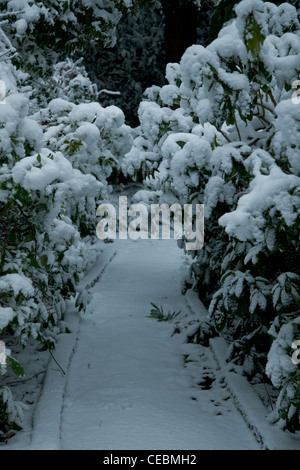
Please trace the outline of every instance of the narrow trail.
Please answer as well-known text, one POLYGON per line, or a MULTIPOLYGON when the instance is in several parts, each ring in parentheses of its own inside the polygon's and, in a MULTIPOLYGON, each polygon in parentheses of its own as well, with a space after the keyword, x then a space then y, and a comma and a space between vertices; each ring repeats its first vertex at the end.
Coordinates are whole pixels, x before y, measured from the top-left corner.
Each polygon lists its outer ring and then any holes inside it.
POLYGON ((180 276, 183 255, 173 240, 140 240, 115 241, 116 254, 91 290, 93 299, 88 312, 82 315, 77 338, 68 370, 60 419, 59 448, 64 449, 119 449, 126 450, 151 449, 155 450, 179 449, 260 449, 259 445, 237 409, 223 384, 218 379, 216 366, 209 350, 202 348, 203 369, 193 370, 193 364, 184 364, 184 348, 175 336, 171 337, 171 328, 169 322, 160 322, 148 317, 152 302, 163 307, 165 312, 187 309, 186 301, 180 290, 180 276), (202 375, 202 383, 213 384, 201 388, 199 374, 202 375))

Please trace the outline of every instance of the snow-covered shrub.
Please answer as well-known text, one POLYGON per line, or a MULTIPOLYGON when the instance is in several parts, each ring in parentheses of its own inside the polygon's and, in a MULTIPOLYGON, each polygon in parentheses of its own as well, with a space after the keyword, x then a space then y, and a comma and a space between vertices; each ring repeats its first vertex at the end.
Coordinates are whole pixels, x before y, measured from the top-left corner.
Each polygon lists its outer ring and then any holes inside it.
MULTIPOLYGON (((85 66, 92 81, 96 83, 99 89, 118 91, 120 95, 101 94, 100 99, 101 104, 106 105, 114 104, 122 109, 129 123, 133 126, 137 124, 137 109, 146 88, 154 84, 161 86, 165 83, 164 70, 166 62, 166 36, 171 34, 166 29, 166 23, 164 9, 174 3, 175 10, 179 8, 181 4, 188 7, 193 3, 199 8, 193 10, 194 16, 197 22, 196 34, 198 44, 209 43, 209 33, 211 22, 211 17, 216 8, 213 3, 202 0, 189 1, 181 0, 173 2, 162 0, 150 0, 141 2, 140 7, 125 11, 117 26, 116 42, 114 47, 104 48, 97 44, 82 52, 85 66)), ((178 41, 184 40, 183 36, 178 30, 178 41)))
POLYGON ((2 19, 7 21, 2 23, 4 31, 11 40, 13 47, 19 52, 15 60, 38 78, 50 72, 54 63, 70 54, 75 50, 82 50, 89 46, 91 42, 100 42, 105 47, 112 46, 115 41, 116 27, 121 17, 121 13, 116 5, 117 1, 111 0, 96 0, 92 2, 88 0, 80 0, 73 2, 66 0, 46 0, 42 2, 36 0, 3 0, 0 5, 2 19))
MULTIPOLYGON (((123 171, 134 177, 142 173, 150 191, 156 191, 156 202, 205 203, 205 243, 202 250, 192 253, 191 275, 202 299, 209 307, 210 319, 218 330, 222 330, 231 341, 227 358, 243 365, 245 373, 250 377, 265 369, 272 339, 269 333, 272 323, 280 318, 299 318, 299 268, 300 264, 299 241, 300 205, 299 131, 300 107, 292 99, 294 90, 293 83, 299 78, 300 60, 300 30, 295 7, 286 3, 278 6, 259 0, 244 0, 235 7, 236 17, 223 27, 216 39, 206 47, 195 45, 187 49, 179 64, 168 64, 166 71, 167 84, 162 87, 154 86, 148 89, 139 108, 140 125, 135 129, 134 145, 123 161, 123 171)), ((286 414, 287 428, 290 414, 286 414)))
POLYGON ((51 76, 53 64, 76 52, 81 52, 97 43, 99 47, 113 47, 116 41, 117 26, 123 14, 133 11, 144 5, 152 6, 154 0, 78 0, 74 1, 66 0, 45 0, 41 2, 37 0, 3 0, 0 4, 0 8, 3 32, 10 38, 12 46, 19 52, 14 61, 39 81, 40 76, 51 76))
POLYGON ((95 47, 103 49, 115 46, 117 35, 117 26, 123 15, 137 10, 145 4, 152 8, 153 0, 47 0, 41 2, 37 0, 3 0, 0 4, 1 28, 1 40, 5 42, 14 65, 19 69, 26 73, 26 83, 23 91, 31 98, 30 106, 45 107, 50 100, 58 97, 78 103, 92 100, 101 102, 103 95, 97 90, 97 85, 90 80, 84 66, 80 65, 83 55, 95 47))
POLYGON ((106 198, 110 189, 107 182, 114 170, 118 170, 122 159, 132 146, 132 139, 130 129, 124 122, 125 118, 123 112, 115 106, 103 107, 97 102, 92 102, 76 104, 57 97, 49 103, 47 107, 34 114, 32 118, 36 119, 44 130, 45 145, 53 151, 62 151, 75 168, 80 169, 83 174, 93 174, 102 185, 101 199, 106 198))
POLYGON ((82 63, 82 58, 74 62, 71 58, 66 58, 66 59, 55 64, 53 64, 52 76, 45 79, 39 80, 38 84, 29 80, 32 84, 32 86, 27 88, 27 95, 30 96, 30 102, 32 111, 47 107, 48 103, 55 98, 60 98, 76 104, 93 101, 98 101, 99 96, 99 92, 96 84, 91 81, 82 63))
POLYGON ((271 379, 275 387, 280 390, 279 396, 276 405, 276 409, 273 414, 275 421, 280 417, 280 423, 284 428, 288 422, 288 428, 293 432, 299 429, 300 414, 300 376, 299 363, 291 361, 294 351, 292 347, 295 338, 300 338, 300 319, 299 317, 289 321, 279 328, 279 325, 273 325, 270 332, 274 339, 269 354, 269 358, 266 369, 266 373, 271 379))
MULTIPOLYGON (((119 168, 121 157, 131 148, 132 140, 129 128, 125 125, 123 112, 114 106, 104 108, 97 102, 90 102, 91 83, 83 71, 69 61, 57 64, 54 68, 53 80, 57 79, 57 87, 52 89, 53 96, 45 97, 39 102, 36 98, 46 84, 33 90, 30 77, 12 65, 10 58, 13 53, 8 39, 3 34, 3 40, 0 44, 1 57, 8 60, 1 63, 0 78, 5 83, 7 94, 5 101, 0 106, 0 335, 12 339, 25 347, 29 338, 34 338, 50 349, 54 347, 57 334, 65 329, 64 316, 67 299, 74 297, 80 310, 85 307, 88 297, 85 292, 79 292, 77 285, 94 261, 94 255, 88 246, 86 237, 96 237, 96 208, 98 201, 107 198, 110 191, 109 178, 119 168), (64 73, 65 68, 76 72, 71 84, 64 73), (45 107, 38 108, 43 103, 45 107)), ((5 389, 0 389, 0 415, 5 429, 20 422, 12 418, 15 409, 12 400, 5 389)), ((9 357, 8 364, 16 371, 16 362, 9 357)))
POLYGON ((24 404, 20 402, 15 401, 9 388, 5 386, 0 388, 0 442, 1 440, 1 433, 5 436, 7 432, 11 429, 20 430, 22 425, 24 409, 24 404))
POLYGON ((92 216, 93 207, 88 204, 88 200, 99 196, 102 184, 93 176, 74 168, 61 152, 54 152, 39 145, 44 141, 41 127, 33 120, 26 117, 27 99, 20 95, 14 94, 7 97, 6 104, 1 107, 2 117, 1 141, 6 147, 2 148, 1 185, 1 276, 0 281, 1 303, 10 309, 10 315, 7 315, 8 325, 2 325, 2 329, 9 326, 24 344, 28 336, 39 337, 47 324, 56 325, 64 309, 64 299, 75 292, 75 285, 78 280, 78 273, 83 272, 88 261, 87 249, 81 238, 78 222, 81 214, 85 217, 92 216))

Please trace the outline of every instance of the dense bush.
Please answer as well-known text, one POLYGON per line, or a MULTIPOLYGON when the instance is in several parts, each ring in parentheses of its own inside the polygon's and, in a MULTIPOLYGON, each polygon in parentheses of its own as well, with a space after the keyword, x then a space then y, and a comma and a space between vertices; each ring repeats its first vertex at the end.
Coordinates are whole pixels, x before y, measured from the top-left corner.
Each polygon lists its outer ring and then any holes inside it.
POLYGON ((121 9, 125 11, 132 8, 134 3, 139 3, 138 1, 100 0, 91 1, 87 0, 46 0, 42 2, 35 0, 3 0, 0 5, 3 32, 10 38, 11 45, 18 53, 14 60, 17 65, 26 69, 39 82, 42 76, 51 76, 53 65, 76 51, 81 51, 98 41, 105 48, 114 45, 116 38, 116 27, 122 15, 121 9))
MULTIPOLYGON (((187 15, 197 26, 195 31, 196 43, 208 45, 209 41, 211 18, 217 9, 212 2, 204 1, 172 0, 154 0, 152 1, 144 1, 139 9, 128 10, 119 21, 117 28, 116 41, 113 47, 103 48, 101 44, 96 44, 92 47, 82 52, 84 59, 84 64, 93 82, 97 84, 99 90, 106 89, 119 93, 109 94, 101 93, 100 98, 102 105, 114 104, 122 109, 128 122, 133 126, 138 125, 137 109, 146 88, 154 84, 160 86, 165 84, 164 70, 167 58, 166 49, 166 41, 171 42, 173 38, 166 26, 166 20, 164 12, 164 6, 174 5, 174 10, 184 11, 187 4, 191 7, 193 3, 197 8, 193 8, 187 15)), ((182 31, 177 30, 177 41, 185 46, 192 38, 185 38, 182 31)))
POLYGON ((116 45, 110 48, 102 48, 98 44, 84 53, 84 63, 92 80, 97 84, 99 90, 105 89, 120 93, 113 95, 102 93, 99 98, 104 105, 114 104, 122 109, 129 123, 136 123, 136 112, 145 88, 155 83, 160 85, 164 84, 164 19, 159 0, 152 8, 143 7, 133 14, 128 13, 122 17, 118 25, 116 45))
MULTIPOLYGON (((96 206, 99 201, 107 198, 111 188, 108 181, 112 173, 118 169, 121 157, 131 148, 132 140, 129 127, 124 125, 124 116, 121 110, 113 106, 104 108, 97 102, 90 101, 99 94, 97 88, 89 79, 84 69, 70 59, 52 65, 51 83, 55 85, 47 95, 43 93, 47 85, 42 80, 32 88, 32 77, 12 64, 13 49, 7 36, 1 30, 0 55, 2 59, 0 77, 6 88, 5 102, 0 104, 0 333, 3 338, 12 338, 25 348, 29 337, 40 341, 43 347, 54 348, 57 334, 65 329, 64 316, 67 299, 76 298, 78 307, 82 310, 88 300, 86 293, 78 290, 78 283, 94 261, 94 256, 89 248, 88 239, 95 236, 96 206)), ((0 431, 6 432, 11 428, 19 428, 22 417, 22 405, 15 402, 9 389, 3 386, 0 390, 0 431)), ((17 375, 23 375, 22 366, 14 359, 14 350, 8 353, 7 365, 1 367, 0 374, 5 374, 10 366, 17 375)))
MULTIPOLYGON (((123 171, 135 178, 142 173, 149 190, 149 199, 156 202, 205 203, 205 244, 202 250, 192 254, 191 274, 194 285, 209 308, 210 320, 230 341, 228 359, 243 366, 244 372, 250 379, 260 374, 267 374, 275 386, 282 390, 277 403, 277 420, 283 419, 284 426, 291 431, 299 429, 299 375, 295 374, 295 369, 281 367, 274 372, 274 364, 281 362, 280 347, 287 331, 286 324, 299 324, 299 240, 300 194, 299 137, 300 107, 292 99, 294 82, 299 77, 300 45, 300 30, 295 7, 286 3, 278 6, 259 0, 244 0, 235 7, 236 17, 224 26, 215 40, 206 47, 195 45, 187 49, 179 64, 168 64, 166 71, 167 84, 162 87, 154 86, 149 88, 139 110, 140 125, 136 128, 134 145, 124 160, 123 171)), ((287 344, 291 339, 290 328, 287 344)))

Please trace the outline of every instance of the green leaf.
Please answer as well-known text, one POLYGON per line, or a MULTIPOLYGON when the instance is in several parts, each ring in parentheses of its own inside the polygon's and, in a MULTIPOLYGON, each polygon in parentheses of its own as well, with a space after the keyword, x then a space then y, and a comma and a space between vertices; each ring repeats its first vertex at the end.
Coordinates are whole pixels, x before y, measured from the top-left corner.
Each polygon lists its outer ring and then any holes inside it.
POLYGON ((261 29, 253 15, 250 15, 247 26, 246 25, 244 36, 247 49, 251 52, 253 57, 255 58, 259 55, 261 46, 265 38, 261 31, 261 29))
POLYGON ((160 306, 160 309, 158 306, 151 302, 151 305, 155 308, 151 309, 150 314, 150 315, 146 317, 150 318, 154 318, 160 322, 163 321, 168 321, 173 319, 178 316, 181 312, 182 311, 175 312, 175 311, 171 313, 171 311, 169 311, 167 315, 164 314, 162 306, 160 306))
POLYGON ((177 141, 176 143, 180 146, 181 150, 183 148, 186 143, 187 142, 181 141, 177 141))
POLYGON ((15 359, 12 357, 8 357, 7 360, 7 365, 9 365, 12 369, 15 374, 19 377, 24 377, 25 373, 24 374, 24 370, 20 363, 15 359))
POLYGON ((36 267, 34 268, 38 268, 38 266, 39 266, 37 261, 34 256, 30 255, 32 256, 29 257, 31 266, 36 267))
POLYGON ((291 84, 285 82, 284 86, 286 91, 290 91, 292 88, 291 84))
POLYGON ((42 266, 46 266, 47 264, 48 258, 46 254, 45 254, 40 257, 40 261, 42 266))
POLYGON ((232 114, 231 114, 227 116, 226 120, 226 124, 229 125, 233 125, 234 123, 234 118, 232 114))

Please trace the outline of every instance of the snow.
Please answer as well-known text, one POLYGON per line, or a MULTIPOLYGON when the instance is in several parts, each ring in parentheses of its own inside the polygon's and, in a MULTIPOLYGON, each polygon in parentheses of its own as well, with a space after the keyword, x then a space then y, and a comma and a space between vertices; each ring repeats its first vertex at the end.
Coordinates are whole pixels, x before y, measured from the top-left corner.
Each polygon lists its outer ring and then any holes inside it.
MULTIPOLYGON (((295 175, 286 175, 279 167, 275 166, 270 170, 270 175, 263 175, 258 172, 250 184, 250 191, 239 199, 237 209, 229 213, 224 214, 219 220, 220 225, 225 227, 226 232, 242 241, 254 238, 260 242, 263 240, 263 233, 262 229, 266 223, 265 217, 262 215, 266 210, 271 208, 271 213, 274 213, 276 209, 280 212, 287 225, 292 225, 295 221, 297 214, 293 209, 293 196, 288 192, 293 188, 298 187, 300 182, 300 178, 295 175)), ((299 197, 295 197, 295 203, 299 201, 299 197)))
POLYGON ((179 97, 179 90, 177 86, 170 84, 171 85, 166 85, 161 88, 160 93, 160 97, 164 103, 170 106, 173 105, 174 101, 179 97))
POLYGON ((280 36, 283 34, 284 29, 292 29, 293 26, 299 25, 299 22, 293 6, 287 2, 283 4, 278 6, 276 11, 273 4, 266 2, 266 12, 269 8, 270 13, 269 22, 269 26, 272 30, 273 34, 280 36))
POLYGON ((73 168, 70 162, 64 156, 61 152, 52 152, 47 149, 42 149, 40 154, 24 158, 16 163, 12 171, 13 178, 15 182, 21 184, 26 190, 42 190, 47 187, 48 192, 51 192, 50 184, 58 180, 62 182, 57 189, 57 193, 62 198, 63 193, 69 191, 70 188, 82 196, 87 195, 94 195, 97 188, 101 187, 101 183, 94 178, 91 174, 84 175, 78 170, 73 168))
POLYGON ((22 35, 24 35, 27 29, 28 25, 26 20, 22 18, 22 19, 17 20, 14 24, 15 28, 16 28, 17 34, 22 35))
POLYGON ((211 65, 216 71, 219 67, 219 62, 215 54, 213 54, 207 47, 207 49, 200 45, 193 45, 188 48, 184 54, 182 58, 180 63, 182 71, 182 78, 184 83, 188 86, 193 82, 198 85, 202 85, 202 77, 212 77, 213 73, 210 67, 211 65))
POLYGON ((31 280, 23 275, 20 275, 16 273, 12 273, 1 276, 0 283, 0 290, 7 292, 11 289, 13 291, 15 296, 16 296, 21 292, 24 296, 29 297, 34 295, 34 289, 31 280))
POLYGON ((63 154, 56 154, 52 160, 51 153, 45 149, 40 158, 42 166, 38 169, 37 165, 37 154, 30 157, 27 157, 16 163, 15 167, 13 169, 13 178, 16 183, 21 183, 25 189, 41 190, 51 183, 55 180, 61 178, 65 179, 67 175, 73 171, 73 168, 66 158, 63 157, 63 154))
MULTIPOLYGON (((0 307, 0 330, 2 330, 11 322, 15 315, 15 314, 12 308, 8 307, 0 307)), ((1 290, 1 286, 0 284, 0 288, 1 290)))
POLYGON ((65 320, 72 333, 61 333, 54 355, 66 375, 50 360, 40 396, 36 397, 26 422, 27 426, 7 442, 3 449, 79 449, 127 449, 179 450, 254 449, 265 448, 264 433, 268 436, 268 447, 278 446, 280 435, 285 448, 299 448, 299 442, 271 426, 260 413, 268 414, 254 391, 242 377, 243 386, 233 393, 227 383, 228 377, 238 384, 238 375, 223 368, 223 373, 214 357, 221 344, 214 342, 212 349, 196 344, 184 342, 181 334, 174 334, 174 323, 161 322, 149 317, 151 302, 163 306, 164 312, 181 310, 183 316, 197 321, 207 316, 206 310, 192 292, 186 297, 180 292, 185 256, 174 240, 117 240, 107 245, 96 261, 92 270, 81 282, 81 288, 94 296, 88 310, 80 315, 75 311, 73 302, 69 302, 65 320), (212 383, 208 387, 199 385, 206 380, 212 383))
POLYGON ((232 57, 239 58, 243 64, 247 62, 247 51, 244 43, 239 36, 239 33, 235 22, 230 23, 222 28, 217 37, 213 42, 208 45, 208 49, 215 52, 221 57, 228 59, 232 57))
POLYGON ((248 91, 250 87, 249 86, 249 82, 248 78, 244 75, 237 72, 229 73, 220 68, 218 71, 219 78, 226 84, 234 90, 241 90, 245 89, 248 91))
POLYGON ((59 98, 54 98, 56 99, 51 100, 48 106, 50 111, 54 114, 59 114, 63 112, 69 112, 74 108, 74 104, 63 99, 59 98))
POLYGON ((163 145, 161 151, 163 156, 166 157, 169 155, 173 157, 171 161, 171 173, 173 180, 172 185, 177 193, 185 196, 191 186, 197 187, 199 183, 201 169, 207 165, 211 154, 211 148, 209 144, 206 140, 200 138, 196 135, 178 133, 180 134, 173 134, 168 136, 163 145))
POLYGON ((264 42, 262 50, 262 56, 267 68, 270 73, 274 73, 278 82, 282 87, 285 83, 292 83, 298 76, 297 71, 299 70, 300 58, 299 49, 300 39, 294 34, 290 33, 285 33, 280 37, 269 35, 264 42))

